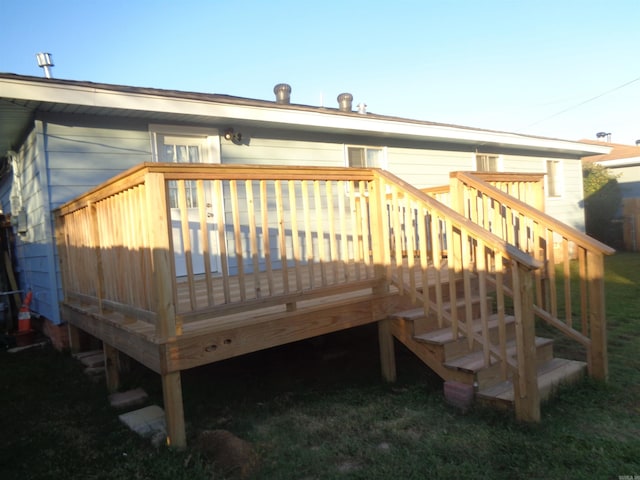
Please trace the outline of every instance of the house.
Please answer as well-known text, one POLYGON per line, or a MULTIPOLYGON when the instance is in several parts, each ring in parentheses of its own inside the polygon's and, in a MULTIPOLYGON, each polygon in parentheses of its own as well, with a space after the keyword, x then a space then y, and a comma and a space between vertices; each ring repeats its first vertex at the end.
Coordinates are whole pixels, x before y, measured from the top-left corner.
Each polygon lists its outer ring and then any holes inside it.
POLYGON ((622 219, 622 240, 626 251, 637 251, 640 247, 640 144, 630 145, 584 140, 584 142, 612 148, 610 153, 590 156, 583 158, 583 164, 598 164, 608 169, 617 179, 622 197, 621 215, 622 219))
POLYGON ((640 145, 630 145, 588 140, 583 140, 582 142, 606 147, 610 148, 610 152, 597 155, 586 156, 583 160, 584 163, 598 164, 610 170, 612 174, 616 176, 620 187, 623 198, 640 198, 640 145))
MULTIPOLYGON (((3 155, 0 201, 16 226, 15 261, 21 289, 33 291, 32 311, 43 318, 48 331, 56 332, 68 321, 73 340, 79 328, 101 339, 108 358, 124 352, 162 375, 170 443, 180 446, 186 443, 179 371, 260 349, 367 323, 379 323, 382 370, 387 380, 394 379, 393 338, 402 342, 446 379, 472 385, 484 374, 485 397, 513 403, 520 419, 539 420, 540 376, 558 368, 549 345, 535 338, 533 316, 543 319, 585 347, 588 363, 562 365, 562 379, 572 366, 606 379, 606 328, 602 288, 602 256, 613 251, 583 234, 581 157, 610 152, 605 146, 391 117, 353 110, 349 93, 339 96, 337 109, 293 104, 289 85, 276 85, 274 102, 227 96, 0 74, 0 151, 3 155), (584 277, 580 312, 559 304, 555 263, 562 262, 568 275, 570 251, 575 251, 584 277), (463 345, 436 354, 432 332, 448 328, 448 341, 463 345), (459 362, 463 353, 482 357, 465 360, 483 368, 483 374, 459 362), (572 323, 575 315, 582 319, 582 330, 572 323), (513 307, 505 307, 504 297, 513 297, 513 307), (419 311, 406 310, 417 303, 419 311)), ((117 388, 117 371, 109 371, 111 388, 117 388)), ((566 277, 564 292, 571 291, 571 280, 566 277)))

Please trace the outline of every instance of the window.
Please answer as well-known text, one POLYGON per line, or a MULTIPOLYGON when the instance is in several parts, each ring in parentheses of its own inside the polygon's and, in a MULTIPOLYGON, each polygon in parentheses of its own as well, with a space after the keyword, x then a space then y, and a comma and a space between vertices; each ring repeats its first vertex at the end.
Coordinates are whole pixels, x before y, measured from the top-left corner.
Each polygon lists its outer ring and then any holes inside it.
POLYGON ((479 172, 499 172, 499 156, 495 155, 477 154, 475 155, 476 163, 476 170, 479 172))
POLYGON ((560 197, 562 192, 562 175, 561 162, 556 160, 546 160, 546 188, 548 197, 560 197))
MULTIPOLYGON (((219 144, 217 132, 209 129, 163 126, 151 126, 153 146, 154 161, 172 163, 220 163, 219 144)), ((189 181, 188 180, 185 184, 187 208, 198 208, 196 181, 189 181)), ((170 181, 168 185, 170 208, 178 208, 178 189, 175 181, 170 181)))
POLYGON ((384 147, 365 147, 347 146, 346 148, 347 152, 347 162, 349 167, 374 168, 385 168, 386 164, 385 151, 384 147))

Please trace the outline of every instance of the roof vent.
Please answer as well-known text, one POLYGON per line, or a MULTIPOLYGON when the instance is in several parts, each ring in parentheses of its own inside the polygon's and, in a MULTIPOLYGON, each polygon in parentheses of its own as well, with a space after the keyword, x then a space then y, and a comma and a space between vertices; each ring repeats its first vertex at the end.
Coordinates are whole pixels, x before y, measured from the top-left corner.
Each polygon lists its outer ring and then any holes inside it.
POLYGON ((291 86, 285 83, 279 83, 274 88, 274 92, 276 96, 276 103, 281 104, 290 104, 291 86))
POLYGON ((38 61, 38 66, 44 69, 44 73, 46 78, 51 78, 51 72, 50 67, 54 66, 50 53, 41 53, 36 53, 37 63, 38 61))
POLYGON ((366 114, 367 112, 367 106, 366 104, 361 102, 357 106, 359 115, 360 114, 366 114))
POLYGON ((637 146, 640 146, 640 139, 637 139, 635 142, 636 147, 637 146))
POLYGON ((337 98, 337 99, 339 106, 339 110, 345 112, 351 112, 352 110, 352 104, 353 98, 352 94, 348 93, 341 93, 337 98))

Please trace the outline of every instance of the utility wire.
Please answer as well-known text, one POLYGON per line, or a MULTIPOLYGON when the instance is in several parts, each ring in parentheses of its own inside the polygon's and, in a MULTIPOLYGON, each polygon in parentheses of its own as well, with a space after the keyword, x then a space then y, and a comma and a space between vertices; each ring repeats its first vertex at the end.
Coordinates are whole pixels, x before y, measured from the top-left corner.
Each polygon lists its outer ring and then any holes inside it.
POLYGON ((640 81, 640 77, 636 78, 614 88, 597 95, 577 104, 560 111, 552 115, 535 122, 518 130, 519 131, 535 126, 550 119, 554 118, 569 111, 579 107, 595 100, 634 83, 640 81))

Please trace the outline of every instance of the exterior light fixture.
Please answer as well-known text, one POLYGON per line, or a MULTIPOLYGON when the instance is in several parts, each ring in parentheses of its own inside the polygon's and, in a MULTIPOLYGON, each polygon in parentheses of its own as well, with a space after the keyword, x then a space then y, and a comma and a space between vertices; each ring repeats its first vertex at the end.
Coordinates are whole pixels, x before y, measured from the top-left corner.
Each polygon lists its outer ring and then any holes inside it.
POLYGON ((54 66, 50 53, 45 53, 41 52, 36 54, 37 62, 38 62, 38 66, 44 69, 44 73, 46 78, 51 78, 51 71, 50 67, 54 66))
POLYGON ((223 137, 228 141, 232 141, 232 142, 237 144, 241 142, 242 140, 242 133, 238 132, 236 133, 233 128, 229 128, 225 130, 223 137))

